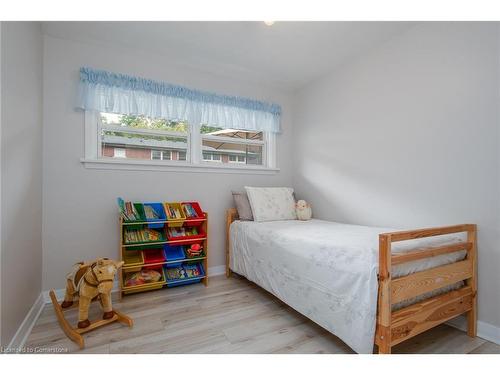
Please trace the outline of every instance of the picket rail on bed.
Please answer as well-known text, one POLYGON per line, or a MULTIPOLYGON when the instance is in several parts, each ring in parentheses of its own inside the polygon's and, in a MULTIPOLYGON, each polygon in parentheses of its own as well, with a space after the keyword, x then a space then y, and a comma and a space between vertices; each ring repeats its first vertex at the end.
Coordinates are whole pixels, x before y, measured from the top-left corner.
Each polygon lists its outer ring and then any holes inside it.
POLYGON ((472 337, 476 337, 477 325, 477 244, 476 235, 477 229, 475 224, 464 224, 460 225, 379 234, 379 285, 377 319, 377 325, 375 339, 379 353, 390 353, 392 347, 414 336, 464 313, 467 313, 467 334, 472 337), (398 278, 391 278, 391 266, 399 264, 463 250, 468 251, 465 259, 449 264, 429 269, 398 278), (391 254, 391 243, 421 238, 462 232, 467 232, 467 241, 451 245, 421 249, 407 253, 397 254, 391 254), (465 286, 424 300, 392 312, 392 305, 447 286, 452 285, 460 281, 465 281, 465 286))
MULTIPOLYGON (((414 336, 462 314, 467 313, 467 334, 472 337, 476 337, 477 325, 477 229, 475 224, 460 225, 384 233, 379 235, 379 275, 377 321, 375 340, 379 354, 390 354, 392 347, 414 336), (391 278, 391 266, 464 250, 467 252, 465 259, 449 264, 432 268, 397 278, 391 278), (467 232, 467 241, 438 247, 420 248, 411 252, 392 254, 391 249, 393 242, 457 233, 467 232), (453 284, 465 280, 465 286, 415 303, 392 312, 392 305, 453 284)), ((237 210, 231 207, 226 214, 226 276, 231 277, 230 262, 231 253, 230 238, 230 224, 238 218, 237 210)))

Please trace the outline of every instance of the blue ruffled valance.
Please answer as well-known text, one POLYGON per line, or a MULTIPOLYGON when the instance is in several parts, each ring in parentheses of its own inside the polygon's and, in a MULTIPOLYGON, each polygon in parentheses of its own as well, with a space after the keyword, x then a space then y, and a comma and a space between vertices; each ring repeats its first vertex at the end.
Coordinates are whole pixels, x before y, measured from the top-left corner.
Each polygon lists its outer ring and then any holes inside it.
POLYGON ((171 120, 183 120, 193 124, 204 124, 226 128, 261 131, 280 132, 280 125, 281 107, 276 104, 234 96, 222 95, 132 76, 84 67, 80 69, 79 101, 78 108, 106 112, 133 115, 142 115, 154 118, 163 118, 171 120))

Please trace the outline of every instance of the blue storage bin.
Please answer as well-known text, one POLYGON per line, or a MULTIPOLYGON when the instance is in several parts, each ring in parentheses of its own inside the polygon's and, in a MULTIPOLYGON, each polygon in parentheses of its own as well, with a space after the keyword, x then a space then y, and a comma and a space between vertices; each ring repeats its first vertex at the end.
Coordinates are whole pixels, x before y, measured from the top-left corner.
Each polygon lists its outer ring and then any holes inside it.
POLYGON ((167 265, 165 270, 166 278, 166 283, 167 287, 173 287, 201 282, 201 281, 205 276, 205 272, 202 263, 195 263, 182 265, 182 266, 178 265, 174 266, 172 265, 167 265), (177 279, 168 279, 167 268, 177 268, 181 269, 181 273, 186 277, 177 279), (187 277, 186 268, 195 268, 199 271, 199 275, 194 277, 187 277))
POLYGON ((193 284, 201 282, 202 279, 200 278, 196 279, 187 279, 185 280, 172 283, 167 282, 167 288, 170 288, 184 285, 193 284))
MULTIPOLYGON (((147 222, 161 221, 165 221, 166 217, 163 205, 162 203, 158 203, 152 202, 154 203, 143 203, 143 204, 145 211, 147 206, 151 207, 158 215, 159 217, 156 219, 148 218, 144 215, 147 222)), ((162 223, 152 223, 147 225, 149 226, 147 227, 154 229, 163 228, 164 224, 162 223)))
POLYGON ((184 270, 188 278, 199 278, 205 276, 205 273, 203 265, 201 262, 197 262, 193 263, 187 263, 183 265, 184 270), (189 277, 189 270, 193 270, 198 272, 198 275, 196 276, 189 277))
POLYGON ((182 264, 182 261, 186 259, 186 257, 184 249, 185 246, 172 246, 168 244, 164 244, 164 249, 165 257, 167 262, 176 261, 180 261, 175 263, 170 263, 169 266, 173 267, 182 264))

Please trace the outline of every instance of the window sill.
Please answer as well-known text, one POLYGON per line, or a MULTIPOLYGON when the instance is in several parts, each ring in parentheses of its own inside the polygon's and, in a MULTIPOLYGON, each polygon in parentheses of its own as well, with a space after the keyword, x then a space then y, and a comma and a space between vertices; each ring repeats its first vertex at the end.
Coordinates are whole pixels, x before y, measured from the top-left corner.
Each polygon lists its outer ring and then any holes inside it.
POLYGON ((118 160, 112 159, 108 160, 102 159, 88 159, 82 158, 80 161, 86 168, 91 169, 124 170, 156 171, 173 172, 208 173, 239 174, 260 174, 271 175, 276 174, 281 170, 278 168, 270 168, 255 166, 238 166, 232 165, 228 166, 224 165, 191 164, 187 163, 171 163, 136 160, 118 160))

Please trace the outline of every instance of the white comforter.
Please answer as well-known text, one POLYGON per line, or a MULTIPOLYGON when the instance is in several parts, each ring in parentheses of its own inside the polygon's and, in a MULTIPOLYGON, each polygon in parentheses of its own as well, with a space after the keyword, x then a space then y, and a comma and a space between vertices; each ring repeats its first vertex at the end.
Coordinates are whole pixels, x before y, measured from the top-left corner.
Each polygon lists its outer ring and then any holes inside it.
MULTIPOLYGON (((304 221, 290 220, 260 223, 237 221, 231 224, 230 234, 232 245, 230 267, 233 271, 244 276, 273 294, 298 311, 340 338, 354 350, 359 353, 372 353, 373 349, 377 303, 378 241, 378 234, 393 231, 395 229, 360 226, 317 220, 304 221)), ((393 277, 401 276, 421 270, 456 261, 464 257, 465 251, 435 257, 430 260, 411 262, 392 268, 393 277)), ((409 241, 393 244, 392 253, 406 251, 425 246, 433 246, 464 240, 461 235, 443 236, 409 241)))

